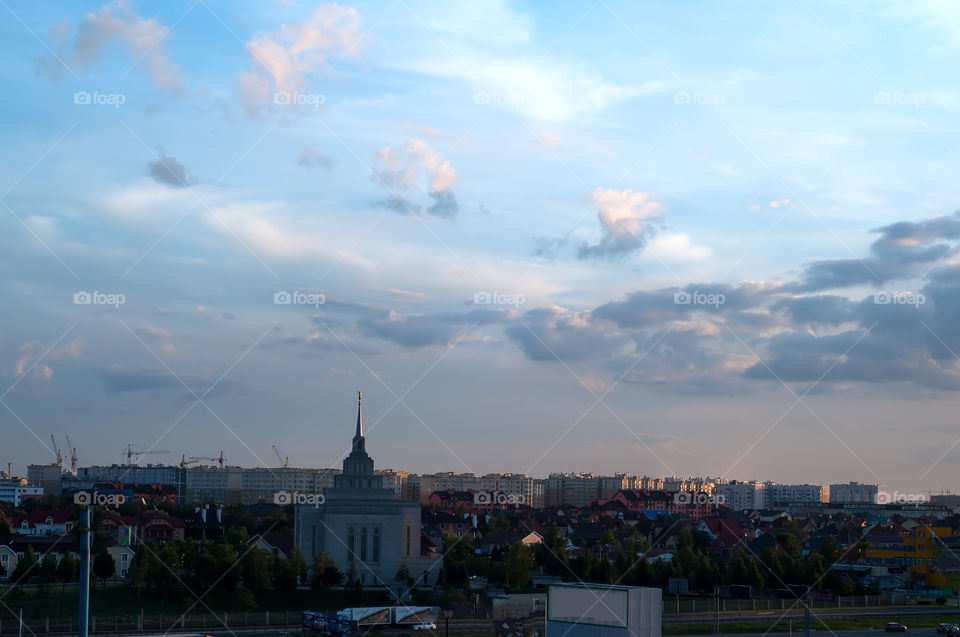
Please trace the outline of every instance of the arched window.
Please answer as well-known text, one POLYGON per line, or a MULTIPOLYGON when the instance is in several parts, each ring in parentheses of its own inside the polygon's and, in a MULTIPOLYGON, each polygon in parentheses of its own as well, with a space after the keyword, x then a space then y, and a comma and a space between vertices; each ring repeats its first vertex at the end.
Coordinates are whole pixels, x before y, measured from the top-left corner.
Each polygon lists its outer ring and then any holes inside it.
POLYGON ((380 562, 380 529, 378 525, 373 528, 373 537, 372 562, 380 562))
POLYGON ((348 559, 351 563, 355 561, 355 548, 356 544, 355 531, 355 527, 351 526, 349 529, 348 538, 348 559))
POLYGON ((360 550, 360 560, 364 562, 367 560, 367 528, 365 527, 361 527, 360 550))

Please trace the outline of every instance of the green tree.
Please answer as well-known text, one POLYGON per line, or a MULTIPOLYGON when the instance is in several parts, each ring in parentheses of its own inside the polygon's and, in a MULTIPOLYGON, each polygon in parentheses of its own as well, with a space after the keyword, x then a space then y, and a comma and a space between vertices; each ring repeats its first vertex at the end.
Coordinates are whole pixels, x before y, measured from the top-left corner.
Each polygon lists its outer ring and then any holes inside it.
POLYGON ((298 571, 297 564, 288 557, 279 557, 273 560, 271 567, 271 580, 274 589, 283 593, 290 593, 296 590, 298 579, 298 571))
POLYGON ((40 589, 44 590, 47 585, 53 583, 56 579, 57 561, 52 553, 47 553, 40 562, 38 570, 38 580, 40 585, 40 589))
POLYGON ((343 574, 335 565, 331 557, 325 553, 321 553, 314 557, 313 571, 310 580, 310 584, 311 588, 325 590, 340 583, 343 579, 343 574))
POLYGON ((781 533, 776 536, 777 542, 791 558, 799 558, 801 553, 801 546, 796 536, 792 533, 781 533))
POLYGON ((840 558, 840 548, 836 538, 832 535, 827 535, 823 540, 818 551, 822 555, 825 563, 828 567, 832 567, 840 558))
POLYGON ((68 553, 66 553, 59 561, 56 568, 56 577, 61 583, 61 588, 63 589, 66 583, 69 583, 75 580, 77 573, 77 564, 73 557, 68 553))
POLYGON ((507 552, 505 558, 505 566, 509 583, 518 588, 528 586, 530 581, 530 573, 533 563, 533 557, 532 553, 528 547, 520 542, 517 542, 510 547, 507 552))
POLYGON ((38 561, 34 550, 32 546, 28 546, 22 557, 18 560, 11 577, 12 583, 20 587, 30 582, 30 580, 38 574, 38 561))
POLYGON ((267 589, 270 581, 270 568, 266 552, 259 549, 252 549, 244 557, 240 566, 242 575, 243 585, 247 589, 255 596, 267 589))
POLYGON ((92 567, 94 575, 100 579, 103 586, 106 580, 114 576, 116 571, 114 558, 105 550, 100 550, 94 559, 92 567))

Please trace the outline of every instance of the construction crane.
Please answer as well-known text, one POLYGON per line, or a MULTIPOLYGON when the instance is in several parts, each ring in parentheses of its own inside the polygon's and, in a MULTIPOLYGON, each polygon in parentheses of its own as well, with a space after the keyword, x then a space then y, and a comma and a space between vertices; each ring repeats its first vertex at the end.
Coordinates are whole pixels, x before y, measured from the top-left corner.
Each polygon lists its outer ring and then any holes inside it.
POLYGON ((73 446, 69 437, 70 436, 65 436, 67 444, 67 449, 71 455, 71 473, 76 476, 77 472, 77 468, 78 464, 77 451, 75 446, 73 446))
POLYGON ((52 433, 50 437, 52 442, 54 451, 56 456, 56 466, 62 466, 63 460, 61 452, 56 443, 52 433))
POLYGON ((220 468, 223 469, 225 464, 225 459, 223 451, 221 449, 220 454, 218 459, 216 459, 219 463, 220 468))
POLYGON ((279 460, 282 468, 289 468, 289 457, 283 457, 278 449, 276 445, 272 445, 273 449, 279 460))
POLYGON ((191 457, 187 458, 184 454, 180 463, 181 469, 193 464, 204 461, 217 462, 219 458, 211 457, 191 457))
MULTIPOLYGON (((128 443, 128 446, 126 451, 127 461, 127 465, 132 465, 132 459, 135 455, 139 461, 139 456, 147 455, 166 454, 170 451, 162 450, 151 450, 141 451, 133 450, 132 445, 128 443)), ((59 458, 59 451, 58 456, 59 458)))

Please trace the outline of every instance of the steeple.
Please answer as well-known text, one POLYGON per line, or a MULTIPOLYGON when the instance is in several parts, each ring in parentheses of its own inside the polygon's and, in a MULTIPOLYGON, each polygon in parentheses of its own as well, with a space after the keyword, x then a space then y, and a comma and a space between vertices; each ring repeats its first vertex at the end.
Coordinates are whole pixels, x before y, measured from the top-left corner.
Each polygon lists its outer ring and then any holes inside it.
POLYGON ((362 392, 358 390, 357 392, 358 396, 358 409, 356 431, 353 441, 353 451, 365 451, 365 442, 363 434, 362 413, 362 392))
POLYGON ((358 390, 358 411, 356 433, 355 437, 363 437, 362 420, 362 412, 361 408, 362 396, 362 392, 358 390))
POLYGON ((382 489, 382 476, 375 474, 374 461, 366 452, 362 420, 362 392, 358 391, 358 407, 356 429, 352 444, 352 450, 343 460, 342 474, 334 477, 334 488, 365 489, 382 489))

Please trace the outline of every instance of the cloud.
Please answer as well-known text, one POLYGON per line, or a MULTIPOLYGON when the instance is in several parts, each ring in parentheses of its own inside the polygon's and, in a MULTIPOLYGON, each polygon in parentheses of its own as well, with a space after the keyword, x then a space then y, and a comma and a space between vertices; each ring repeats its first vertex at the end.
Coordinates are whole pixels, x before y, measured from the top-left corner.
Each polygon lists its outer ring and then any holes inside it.
POLYGON ((661 204, 653 200, 653 194, 628 190, 621 191, 598 188, 591 195, 592 202, 598 209, 598 216, 602 229, 602 238, 595 244, 582 243, 578 248, 578 258, 583 259, 591 258, 614 259, 643 249, 656 230, 653 224, 660 216, 661 204))
POLYGON ((13 371, 15 376, 19 377, 30 371, 32 366, 32 378, 39 380, 50 380, 54 372, 49 366, 39 363, 33 364, 41 358, 50 361, 64 359, 80 359, 87 344, 82 338, 78 337, 73 340, 51 349, 49 344, 39 341, 30 341, 21 345, 18 351, 18 356, 13 371))
POLYGON ((443 155, 419 139, 413 139, 403 146, 384 147, 377 151, 373 179, 378 184, 393 191, 386 201, 387 207, 401 214, 419 214, 424 213, 446 218, 453 218, 458 211, 458 205, 452 189, 457 179, 457 174, 449 160, 444 159, 443 155), (419 188, 424 189, 433 203, 428 205, 411 202, 405 194, 419 188))
POLYGON ((548 148, 552 148, 560 145, 562 141, 561 137, 550 133, 544 132, 541 136, 541 142, 544 146, 548 148))
POLYGON ((558 306, 547 308, 538 308, 524 314, 523 319, 508 327, 506 331, 507 336, 520 345, 526 356, 533 361, 553 361, 574 362, 609 357, 619 352, 632 351, 630 338, 610 325, 595 321, 589 311, 573 312, 558 306))
MULTIPOLYGON (((178 96, 184 95, 184 84, 180 67, 169 59, 165 44, 170 28, 160 23, 154 18, 147 19, 136 14, 126 0, 118 0, 101 8, 96 12, 89 12, 78 25, 71 53, 68 49, 72 28, 69 23, 61 23, 50 29, 50 38, 58 57, 71 68, 84 69, 92 68, 100 63, 104 49, 114 44, 120 44, 125 47, 130 63, 138 68, 145 68, 155 84, 161 89, 178 96)), ((56 58, 50 56, 36 60, 37 71, 57 79, 62 72, 62 66, 56 58)))
POLYGON ((313 147, 308 147, 301 150, 298 154, 297 163, 301 166, 308 168, 312 168, 321 167, 327 170, 332 170, 334 164, 334 160, 313 147))
POLYGON ((300 89, 310 75, 319 68, 326 68, 328 73, 334 68, 327 62, 330 56, 340 59, 358 57, 366 42, 360 29, 361 16, 355 9, 333 4, 325 4, 317 7, 309 19, 299 23, 284 24, 278 30, 253 38, 245 44, 255 69, 242 74, 239 79, 240 94, 246 103, 248 114, 254 115, 272 102, 271 94, 275 92, 292 93, 300 89))
POLYGON ((147 165, 147 174, 157 182, 163 184, 174 187, 186 187, 190 185, 191 179, 187 174, 186 167, 173 157, 167 156, 162 148, 159 149, 160 157, 147 165))
POLYGON ((862 285, 878 285, 898 279, 908 279, 946 260, 951 255, 956 254, 956 247, 944 242, 960 240, 960 211, 949 216, 941 216, 916 222, 903 221, 872 230, 881 235, 871 244, 869 257, 859 258, 814 261, 804 267, 800 281, 791 286, 797 291, 806 292, 862 285))

